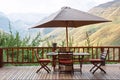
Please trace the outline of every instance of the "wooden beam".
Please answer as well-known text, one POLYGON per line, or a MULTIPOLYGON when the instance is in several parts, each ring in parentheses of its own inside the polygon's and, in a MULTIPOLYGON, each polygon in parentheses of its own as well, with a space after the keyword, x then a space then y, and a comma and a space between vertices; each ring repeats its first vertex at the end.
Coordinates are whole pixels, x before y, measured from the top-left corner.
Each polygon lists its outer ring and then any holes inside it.
POLYGON ((3 67, 3 50, 4 49, 0 48, 0 67, 3 67))

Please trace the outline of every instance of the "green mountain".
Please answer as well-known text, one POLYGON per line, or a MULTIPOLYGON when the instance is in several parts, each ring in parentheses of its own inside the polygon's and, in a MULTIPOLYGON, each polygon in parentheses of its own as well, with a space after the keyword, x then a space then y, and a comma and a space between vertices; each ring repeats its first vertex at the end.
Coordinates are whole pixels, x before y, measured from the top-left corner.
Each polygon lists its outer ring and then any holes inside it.
MULTIPOLYGON (((73 44, 72 46, 86 46, 87 42, 87 38, 86 33, 87 32, 89 37, 90 43, 91 46, 95 46, 97 45, 101 46, 102 44, 102 46, 107 45, 105 46, 114 45, 120 45, 120 0, 116 0, 106 3, 100 5, 95 7, 90 10, 89 9, 89 13, 102 17, 107 19, 112 20, 112 22, 102 23, 95 25, 97 24, 86 26, 85 26, 77 28, 73 28, 69 29, 69 37, 71 37, 70 40, 73 44)), ((54 36, 48 40, 51 42, 58 42, 56 43, 61 44, 62 41, 65 41, 65 29, 59 28, 61 29, 57 29, 46 35, 47 37, 50 36, 54 36)))
POLYGON ((100 6, 95 7, 89 11, 91 13, 95 15, 103 17, 107 19, 112 20, 112 22, 100 25, 97 27, 101 26, 101 28, 99 29, 90 36, 90 38, 93 44, 94 43, 100 42, 102 46, 103 45, 120 45, 120 34, 119 36, 120 32, 120 0, 115 0, 104 4, 98 5, 100 6))

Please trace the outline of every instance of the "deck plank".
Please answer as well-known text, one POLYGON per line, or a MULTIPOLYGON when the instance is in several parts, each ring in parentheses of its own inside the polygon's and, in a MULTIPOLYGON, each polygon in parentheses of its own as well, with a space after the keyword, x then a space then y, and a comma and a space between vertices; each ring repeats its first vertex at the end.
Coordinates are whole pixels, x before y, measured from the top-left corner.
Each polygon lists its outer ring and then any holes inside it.
MULTIPOLYGON (((89 64, 85 65, 83 65, 83 74, 81 74, 78 70, 73 73, 75 74, 67 73, 60 73, 59 75, 59 72, 53 72, 53 69, 52 72, 48 73, 44 70, 39 71, 41 72, 36 73, 37 69, 40 67, 38 66, 5 66, 2 68, 0 68, 0 80, 19 80, 17 79, 22 80, 37 80, 35 79, 44 80, 55 80, 60 79, 58 80, 68 79, 72 79, 76 80, 81 79, 89 79, 87 80, 92 79, 94 80, 99 79, 120 79, 120 64, 108 64, 103 68, 106 70, 107 74, 102 73, 104 72, 98 71, 93 75, 90 71, 89 73, 89 69, 93 66, 89 64)), ((80 65, 75 65, 75 68, 78 68, 79 66, 80 65)), ((52 69, 51 66, 50 68, 52 69)))

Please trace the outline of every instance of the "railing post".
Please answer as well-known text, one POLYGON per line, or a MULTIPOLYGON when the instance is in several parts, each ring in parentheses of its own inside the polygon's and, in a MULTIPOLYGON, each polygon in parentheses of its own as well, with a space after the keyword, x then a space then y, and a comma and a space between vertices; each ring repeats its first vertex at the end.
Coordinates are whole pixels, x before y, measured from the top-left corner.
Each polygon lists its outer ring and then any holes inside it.
MULTIPOLYGON (((104 51, 104 48, 101 48, 101 53, 105 52, 104 51)), ((102 62, 102 66, 105 66, 105 62, 106 61, 102 62)))
POLYGON ((4 49, 0 48, 0 67, 3 67, 3 50, 4 49))

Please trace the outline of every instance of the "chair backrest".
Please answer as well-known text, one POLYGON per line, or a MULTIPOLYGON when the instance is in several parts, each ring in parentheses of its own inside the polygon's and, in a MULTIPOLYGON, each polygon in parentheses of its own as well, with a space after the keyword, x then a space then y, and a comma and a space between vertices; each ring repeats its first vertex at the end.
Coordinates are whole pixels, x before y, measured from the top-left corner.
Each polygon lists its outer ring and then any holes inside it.
POLYGON ((108 54, 108 49, 107 51, 103 51, 100 56, 100 59, 105 60, 106 60, 106 58, 108 54))
POLYGON ((61 48, 63 49, 59 49, 58 53, 61 53, 66 52, 66 48, 61 48))
POLYGON ((38 62, 40 58, 38 53, 35 51, 35 55, 37 59, 38 62))
POLYGON ((58 52, 58 60, 73 60, 73 52, 58 52))

